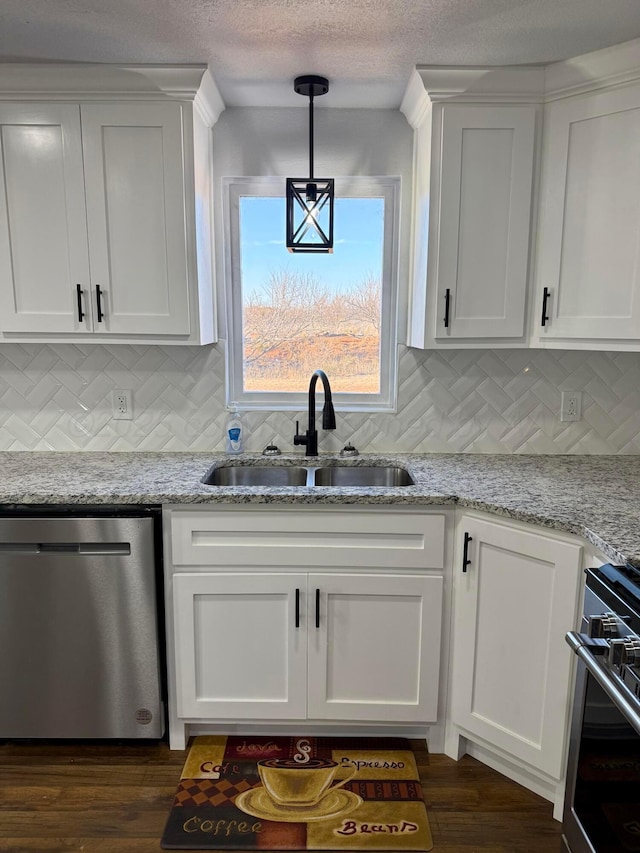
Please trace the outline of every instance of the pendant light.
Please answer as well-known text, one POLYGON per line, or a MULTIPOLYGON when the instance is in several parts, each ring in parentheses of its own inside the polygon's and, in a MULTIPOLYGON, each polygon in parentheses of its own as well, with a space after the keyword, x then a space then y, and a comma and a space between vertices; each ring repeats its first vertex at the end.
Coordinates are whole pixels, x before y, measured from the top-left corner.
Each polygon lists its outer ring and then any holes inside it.
POLYGON ((333 253, 333 229, 334 179, 319 179, 314 177, 313 101, 315 97, 326 94, 330 86, 327 78, 311 75, 297 77, 294 81, 294 92, 309 98, 309 177, 305 179, 286 178, 286 245, 289 252, 324 253, 333 253))

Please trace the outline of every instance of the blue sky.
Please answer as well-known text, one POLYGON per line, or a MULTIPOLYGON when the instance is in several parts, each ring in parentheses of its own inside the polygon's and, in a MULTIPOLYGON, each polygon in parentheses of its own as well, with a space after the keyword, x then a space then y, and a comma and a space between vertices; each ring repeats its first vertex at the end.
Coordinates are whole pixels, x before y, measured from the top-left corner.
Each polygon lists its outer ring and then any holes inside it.
POLYGON ((291 254, 285 248, 285 198, 264 198, 242 197, 240 212, 242 284, 245 295, 260 287, 270 272, 284 268, 305 273, 313 273, 321 283, 338 292, 358 283, 369 274, 381 279, 382 264, 384 198, 336 198, 334 213, 334 254, 291 254))

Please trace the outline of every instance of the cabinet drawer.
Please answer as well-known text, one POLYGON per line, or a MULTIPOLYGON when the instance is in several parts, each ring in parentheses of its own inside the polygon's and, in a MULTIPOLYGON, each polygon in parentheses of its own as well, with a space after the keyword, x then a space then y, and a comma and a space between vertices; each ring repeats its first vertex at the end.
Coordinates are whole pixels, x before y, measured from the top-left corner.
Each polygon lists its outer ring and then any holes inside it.
POLYGON ((443 513, 429 513, 370 510, 351 512, 344 508, 334 511, 275 510, 266 509, 235 511, 173 511, 170 517, 172 565, 295 567, 306 566, 392 567, 441 569, 444 565, 445 517, 443 513))

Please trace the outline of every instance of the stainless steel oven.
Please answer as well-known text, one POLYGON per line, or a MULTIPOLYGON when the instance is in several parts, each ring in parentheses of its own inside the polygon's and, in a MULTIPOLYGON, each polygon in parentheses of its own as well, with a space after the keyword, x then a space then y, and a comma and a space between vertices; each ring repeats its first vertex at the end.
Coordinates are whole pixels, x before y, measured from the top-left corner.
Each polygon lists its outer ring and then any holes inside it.
POLYGON ((627 853, 640 850, 640 570, 629 566, 606 565, 587 570, 584 612, 581 632, 568 632, 566 639, 579 658, 571 729, 563 826, 563 841, 570 853, 627 853))

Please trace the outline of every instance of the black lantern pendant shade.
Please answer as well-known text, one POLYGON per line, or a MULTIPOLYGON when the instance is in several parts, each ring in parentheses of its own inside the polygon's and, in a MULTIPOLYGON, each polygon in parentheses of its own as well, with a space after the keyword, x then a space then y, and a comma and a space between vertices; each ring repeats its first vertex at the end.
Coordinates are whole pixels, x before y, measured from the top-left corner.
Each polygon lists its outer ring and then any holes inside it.
POLYGON ((295 78, 294 89, 297 93, 309 98, 309 178, 286 178, 286 245, 289 252, 324 253, 333 253, 333 229, 334 179, 320 179, 314 177, 313 112, 313 103, 314 97, 325 94, 329 88, 328 79, 321 77, 309 75, 295 78))

